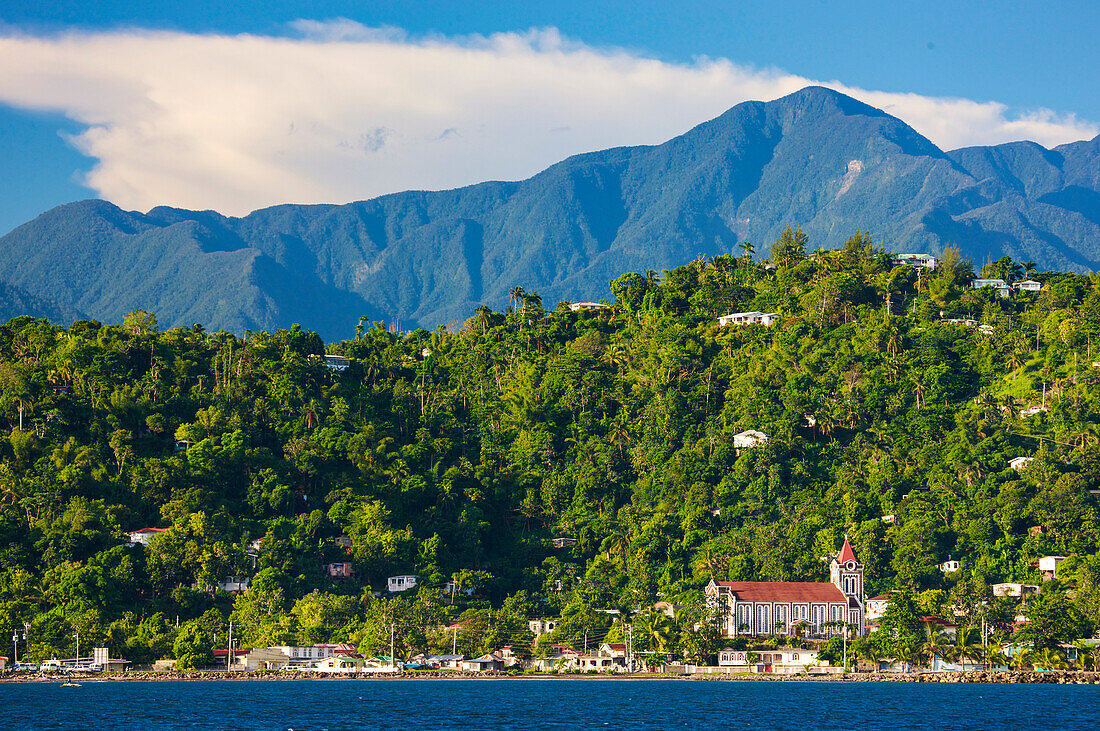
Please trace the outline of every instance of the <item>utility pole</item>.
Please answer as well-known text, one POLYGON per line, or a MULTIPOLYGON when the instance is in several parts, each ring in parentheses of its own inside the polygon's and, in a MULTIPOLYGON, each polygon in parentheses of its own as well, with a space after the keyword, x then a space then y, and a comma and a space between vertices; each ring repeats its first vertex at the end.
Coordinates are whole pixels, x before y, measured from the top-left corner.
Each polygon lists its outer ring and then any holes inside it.
POLYGON ((391 622, 391 631, 390 652, 391 668, 395 670, 396 669, 394 653, 395 631, 395 623, 391 622))
POLYGON ((457 631, 458 627, 456 622, 453 628, 453 636, 452 651, 452 655, 457 655, 457 631))
POLYGON ((843 648, 843 663, 846 670, 847 668, 847 642, 848 624, 844 622, 843 631, 843 638, 842 642, 843 648))
POLYGON ((13 664, 18 665, 18 652, 17 645, 19 637, 18 636, 18 630, 13 628, 13 643, 14 647, 13 651, 14 659, 13 664))
POLYGON ((626 664, 627 672, 634 673, 634 622, 631 622, 626 625, 626 664))
POLYGON ((588 653, 588 630, 586 627, 584 635, 584 654, 587 655, 588 653))
POLYGON ((231 669, 231 665, 233 656, 233 652, 232 631, 233 625, 232 621, 229 622, 228 643, 227 664, 226 668, 227 672, 231 669))
POLYGON ((76 646, 76 661, 78 667, 80 663, 79 642, 79 632, 75 632, 76 646))

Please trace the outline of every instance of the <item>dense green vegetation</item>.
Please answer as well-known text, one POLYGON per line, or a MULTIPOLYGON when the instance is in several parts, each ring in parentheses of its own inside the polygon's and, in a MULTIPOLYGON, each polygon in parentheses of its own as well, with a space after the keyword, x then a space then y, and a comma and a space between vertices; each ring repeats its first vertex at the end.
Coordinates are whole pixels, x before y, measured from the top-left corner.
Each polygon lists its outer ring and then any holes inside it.
MULTIPOLYGON (((1047 553, 1068 556, 1034 610, 1037 647, 1091 632, 1100 619, 1100 516, 1089 488, 1100 487, 1100 368, 1093 366, 1092 340, 1100 334, 1100 277, 1046 273, 1042 291, 1005 297, 969 287, 972 265, 949 249, 934 273, 899 265, 862 233, 837 250, 807 253, 805 235, 789 229, 773 247, 773 263, 723 255, 664 272, 627 273, 611 283, 613 307, 593 312, 545 311, 539 296, 515 289, 507 312, 479 308, 459 331, 391 333, 380 323, 326 349, 352 361, 344 372, 325 367, 321 338, 299 328, 238 336, 195 328, 158 331, 154 316, 136 311, 120 326, 80 320, 67 329, 25 317, 0 326, 0 415, 5 431, 0 460, 0 628, 30 624, 30 656, 73 655, 74 634, 139 663, 166 656, 201 665, 224 640, 230 619, 243 646, 349 640, 368 653, 387 652, 392 626, 399 654, 447 647, 470 653, 528 640, 528 617, 562 616, 552 639, 576 645, 622 635, 617 616, 599 610, 642 611, 634 623, 634 644, 702 658, 718 646, 700 592, 708 579, 827 580, 825 557, 848 535, 867 570, 867 594, 903 590, 889 621, 895 638, 914 632, 918 614, 958 612, 971 622, 996 581, 1039 582, 1036 560, 1047 553), (779 311, 777 325, 719 328, 716 316, 739 310, 779 311), (385 593, 387 575, 417 573, 422 586, 397 597, 385 593), (205 589, 230 575, 252 576, 252 586, 240 596, 205 589), (749 428, 770 434, 768 443, 737 453, 732 436, 749 428), (675 623, 646 610, 658 598, 684 605, 675 623), (125 546, 127 530, 166 527, 145 546, 125 546), (321 566, 350 560, 355 577, 333 580, 321 566), (1015 472, 1006 460, 1027 455, 1035 461, 1015 472), (959 559, 961 570, 945 575, 937 564, 959 559), (552 537, 576 538, 576 546, 553 548, 552 537), (942 318, 974 319, 982 328, 942 322, 942 318), (459 582, 453 598, 441 589, 449 578, 459 582), (462 632, 439 628, 461 618, 462 632), (258 556, 246 549, 263 537, 258 556)), ((1016 609, 996 602, 987 620, 1007 634, 1016 609)), ((1016 279, 1024 268, 1004 258, 987 268, 1016 279)))

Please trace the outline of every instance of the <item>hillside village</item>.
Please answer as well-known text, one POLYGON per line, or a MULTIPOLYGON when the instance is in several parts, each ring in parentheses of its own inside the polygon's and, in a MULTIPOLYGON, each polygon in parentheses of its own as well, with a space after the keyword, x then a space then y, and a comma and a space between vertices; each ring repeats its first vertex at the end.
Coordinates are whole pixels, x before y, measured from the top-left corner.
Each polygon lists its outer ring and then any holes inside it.
POLYGON ((835 251, 810 250, 804 233, 788 228, 761 261, 750 248, 662 272, 627 273, 611 282, 609 298, 545 309, 539 296, 515 286, 506 312, 479 307, 460 328, 405 332, 362 322, 354 340, 327 344, 302 328, 237 336, 196 327, 161 330, 151 313, 133 312, 121 326, 81 320, 66 328, 26 317, 0 326, 0 491, 0 626, 13 627, 8 663, 25 668, 214 668, 348 673, 432 671, 833 673, 860 670, 1093 667, 1100 614, 1100 358, 1091 348, 1100 330, 1100 280, 1001 259, 976 266, 949 248, 938 257, 893 254, 861 233, 835 251))

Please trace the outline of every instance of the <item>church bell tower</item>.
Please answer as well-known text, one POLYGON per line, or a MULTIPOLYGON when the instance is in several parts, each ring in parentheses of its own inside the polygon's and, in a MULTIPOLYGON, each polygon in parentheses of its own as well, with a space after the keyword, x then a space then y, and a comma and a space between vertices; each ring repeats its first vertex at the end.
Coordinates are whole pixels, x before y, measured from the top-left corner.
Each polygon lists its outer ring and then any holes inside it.
POLYGON ((858 636, 862 636, 864 632, 865 601, 864 594, 864 566, 858 560, 846 536, 840 552, 830 561, 830 572, 831 582, 838 587, 848 600, 847 622, 854 628, 858 628, 858 636))

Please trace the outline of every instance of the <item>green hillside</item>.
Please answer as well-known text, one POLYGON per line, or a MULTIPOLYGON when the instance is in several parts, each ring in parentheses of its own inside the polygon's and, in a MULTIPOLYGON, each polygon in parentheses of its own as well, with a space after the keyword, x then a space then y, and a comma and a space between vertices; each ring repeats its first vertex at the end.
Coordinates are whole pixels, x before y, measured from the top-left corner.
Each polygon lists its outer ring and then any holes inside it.
MULTIPOLYGON (((772 262, 722 255, 663 272, 627 273, 610 283, 609 309, 576 313, 516 288, 504 313, 480 306, 460 329, 395 333, 366 323, 352 340, 327 344, 300 327, 239 337, 200 328, 158 330, 155 317, 133 312, 121 327, 80 320, 67 329, 25 317, 0 326, 0 562, 0 627, 31 625, 31 657, 72 656, 77 631, 83 648, 102 643, 136 663, 169 656, 200 665, 223 643, 230 619, 243 646, 348 640, 370 654, 387 651, 393 625, 400 655, 444 647, 472 653, 528 641, 527 618, 562 616, 552 640, 573 643, 621 635, 617 618, 636 611, 635 645, 702 659, 718 647, 700 592, 707 580, 823 580, 828 555, 848 536, 867 569, 867 596, 899 588, 918 610, 975 622, 983 600, 992 602, 985 618, 1007 637, 1017 608, 989 593, 993 582, 1039 582, 1036 560, 1047 554, 1069 556, 1029 610, 1056 617, 1024 631, 1038 645, 1085 635, 1100 621, 1100 514, 1089 490, 1100 486, 1100 340, 1100 277, 1041 273, 1042 291, 1005 297, 970 289, 971 264, 949 250, 931 274, 900 265, 862 234, 836 250, 806 253, 804 236, 788 230, 772 248, 772 262), (747 310, 781 313, 772 326, 718 327, 717 316, 747 310), (416 573, 421 586, 396 597, 385 592, 386 576, 416 573), (750 428, 771 435, 767 443, 736 453, 732 436, 750 428), (252 586, 240 596, 205 589, 230 576, 249 576, 252 586), (643 611, 659 599, 684 605, 674 623, 643 611), (126 546, 126 532, 147 527, 167 528, 143 546, 126 546), (331 370, 320 356, 326 351, 351 359, 347 370, 331 370), (334 580, 323 565, 350 562, 354 577, 334 580), (1047 410, 1021 418, 1020 410, 1041 404, 1045 384, 1047 410), (1017 473, 1007 463, 1017 455, 1035 459, 1017 473), (958 559, 961 570, 945 575, 938 564, 958 559), (462 633, 434 629, 461 617, 462 633), (553 537, 576 538, 576 545, 555 549, 553 537), (972 318, 979 328, 940 321, 972 318), (454 603, 442 588, 457 580, 454 603)), ((1020 277, 1019 267, 1000 259, 986 273, 1020 277)))

